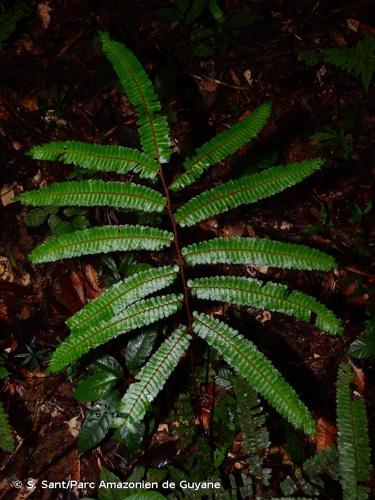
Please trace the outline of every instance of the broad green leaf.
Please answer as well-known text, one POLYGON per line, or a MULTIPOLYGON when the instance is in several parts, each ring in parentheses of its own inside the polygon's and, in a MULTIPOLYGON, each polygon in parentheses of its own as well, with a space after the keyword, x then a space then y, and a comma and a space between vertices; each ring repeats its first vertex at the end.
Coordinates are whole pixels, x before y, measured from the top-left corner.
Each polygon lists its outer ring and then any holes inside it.
POLYGON ((354 340, 350 346, 348 352, 349 356, 356 358, 361 359, 369 357, 375 357, 375 330, 368 330, 368 331, 354 340))
POLYGON ((108 395, 117 382, 117 376, 111 372, 103 369, 90 374, 85 377, 80 379, 74 392, 73 395, 77 400, 85 402, 95 401, 96 400, 101 399, 108 395))
POLYGON ((136 373, 141 367, 151 354, 158 333, 156 329, 148 329, 140 332, 136 336, 129 340, 126 351, 125 356, 126 363, 128 370, 132 373, 136 373))
POLYGON ((89 450, 99 444, 105 437, 111 428, 112 422, 115 415, 119 399, 119 395, 117 391, 114 391, 105 399, 98 401, 93 405, 88 414, 78 436, 77 445, 79 452, 84 452, 89 450))

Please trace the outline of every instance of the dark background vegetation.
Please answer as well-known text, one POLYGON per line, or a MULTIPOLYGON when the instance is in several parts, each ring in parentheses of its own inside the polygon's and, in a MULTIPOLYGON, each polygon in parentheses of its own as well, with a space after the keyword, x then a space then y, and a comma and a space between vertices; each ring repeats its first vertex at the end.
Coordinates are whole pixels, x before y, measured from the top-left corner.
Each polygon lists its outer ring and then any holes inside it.
MULTIPOLYGON (((134 112, 120 91, 113 72, 100 50, 97 29, 105 29, 135 52, 152 77, 170 122, 175 150, 185 155, 267 99, 273 102, 273 115, 258 141, 242 150, 231 164, 224 162, 204 178, 198 188, 276 163, 301 160, 316 154, 317 143, 309 137, 330 125, 338 137, 319 153, 327 159, 326 167, 307 182, 254 207, 241 208, 199 228, 204 234, 248 235, 308 244, 334 254, 341 269, 327 274, 268 270, 268 274, 318 297, 338 314, 345 326, 345 337, 337 339, 316 331, 308 337, 304 325, 281 316, 250 310, 242 318, 243 328, 251 329, 258 346, 270 357, 320 421, 329 427, 335 420, 335 381, 339 362, 346 358, 347 346, 364 330, 364 321, 372 317, 375 274, 373 255, 375 232, 373 222, 374 167, 373 96, 371 89, 366 93, 358 79, 328 64, 310 68, 296 59, 300 51, 307 48, 345 47, 354 45, 365 32, 374 33, 373 6, 370 1, 262 1, 228 0, 220 2, 226 15, 257 12, 253 23, 240 29, 220 27, 206 10, 194 24, 160 18, 159 8, 173 5, 167 1, 30 1, 30 10, 0 51, 0 187, 1 191, 0 274, 0 349, 7 352, 7 365, 11 373, 2 393, 12 426, 22 444, 12 456, 0 454, 0 471, 9 480, 28 477, 61 480, 69 476, 98 479, 99 463, 121 472, 129 465, 118 459, 113 441, 79 458, 75 450, 75 437, 87 409, 72 398, 73 383, 64 375, 44 376, 47 353, 68 333, 63 321, 101 290, 109 272, 99 257, 33 267, 26 255, 51 232, 47 224, 32 229, 23 222, 27 210, 10 201, 14 194, 67 177, 71 168, 32 161, 23 154, 34 145, 58 139, 139 146, 134 112), (208 39, 197 40, 201 28, 211 29, 208 39)), ((155 467, 172 462, 177 449, 172 442, 153 439, 132 459, 155 467)), ((365 381, 369 420, 374 422, 375 404, 373 362, 356 361, 365 381)), ((291 468, 283 460, 283 437, 270 416, 271 436, 280 456, 273 475, 275 485, 291 468)), ((86 216, 92 223, 115 222, 117 215, 112 209, 91 210, 86 216)), ((0 498, 15 498, 16 493, 5 486, 0 498)), ((168 175, 171 179, 181 164, 173 159, 168 175)), ((30 498, 47 498, 49 493, 37 491, 30 498)), ((14 3, 1 1, 0 9, 6 10, 14 3)), ((267 270, 252 269, 254 277, 267 270)), ((173 387, 167 394, 173 398, 173 387)))

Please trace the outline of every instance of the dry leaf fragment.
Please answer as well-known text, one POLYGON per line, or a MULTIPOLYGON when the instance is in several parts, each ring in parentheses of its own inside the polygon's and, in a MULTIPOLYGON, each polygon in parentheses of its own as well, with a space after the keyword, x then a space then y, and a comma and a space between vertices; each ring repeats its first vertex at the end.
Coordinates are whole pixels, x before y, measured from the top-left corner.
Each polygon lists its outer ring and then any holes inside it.
POLYGON ((38 6, 38 15, 41 21, 44 28, 48 28, 51 19, 50 15, 51 7, 47 4, 49 3, 40 3, 38 6))
POLYGON ((349 29, 355 32, 357 32, 359 28, 361 23, 356 19, 352 18, 348 18, 347 21, 347 25, 349 29))
POLYGON ((39 109, 38 104, 38 100, 36 95, 28 95, 30 96, 25 96, 21 101, 22 106, 26 109, 26 110, 31 112, 36 111, 39 109))
POLYGON ((243 74, 244 78, 245 78, 249 85, 252 85, 253 82, 252 77, 252 73, 250 69, 247 69, 243 74))
POLYGON ((334 424, 330 421, 322 417, 318 419, 317 424, 316 446, 316 450, 319 451, 324 449, 330 446, 335 442, 336 438, 336 428, 334 424))
POLYGON ((351 359, 350 363, 355 373, 356 377, 353 383, 356 386, 359 393, 363 394, 365 389, 365 378, 364 371, 360 368, 355 365, 351 359))
POLYGON ((16 186, 16 182, 11 184, 5 184, 1 187, 0 192, 2 206, 6 206, 12 203, 13 202, 14 194, 14 187, 16 186))
POLYGON ((84 287, 84 278, 81 272, 76 271, 72 271, 70 277, 70 279, 74 289, 83 305, 84 303, 85 305, 86 301, 84 287))

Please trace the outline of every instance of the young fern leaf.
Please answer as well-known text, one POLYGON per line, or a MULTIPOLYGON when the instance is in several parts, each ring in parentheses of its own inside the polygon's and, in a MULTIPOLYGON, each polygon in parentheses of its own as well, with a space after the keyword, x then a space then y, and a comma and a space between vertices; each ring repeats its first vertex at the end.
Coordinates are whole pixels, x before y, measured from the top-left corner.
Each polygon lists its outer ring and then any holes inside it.
POLYGON ((87 144, 87 143, 75 141, 56 141, 33 147, 27 154, 36 160, 53 161, 60 161, 66 164, 71 164, 86 169, 95 171, 112 172, 122 174, 132 171, 138 173, 140 177, 152 179, 156 177, 159 167, 158 163, 151 157, 142 152, 135 149, 114 145, 87 144))
POLYGON ((144 226, 122 225, 124 226, 104 226, 75 231, 71 233, 60 235, 49 239, 34 249, 29 256, 33 263, 41 263, 48 262, 85 255, 118 251, 143 250, 158 250, 169 245, 173 239, 173 233, 155 228, 144 226))
POLYGON ((196 181, 203 173, 206 169, 222 160, 236 151, 256 137, 264 126, 270 116, 271 110, 271 103, 264 103, 255 110, 252 114, 216 136, 204 145, 197 149, 195 156, 184 161, 185 172, 172 183, 171 188, 174 192, 180 190, 196 181))
POLYGON ((242 178, 238 180, 233 180, 217 186, 204 192, 190 200, 175 213, 175 218, 181 226, 190 226, 244 204, 254 203, 259 200, 269 197, 286 189, 300 182, 322 167, 324 161, 319 158, 315 158, 297 163, 293 163, 283 166, 272 167, 260 172, 242 178))
POLYGON ((100 36, 104 52, 111 63, 130 102, 136 109, 139 116, 138 123, 141 142, 144 151, 147 155, 163 163, 168 162, 171 155, 169 135, 169 130, 166 118, 158 113, 161 107, 151 81, 139 61, 133 53, 122 44, 111 40, 108 33, 101 31, 100 36))
POLYGON ((182 253, 187 264, 192 266, 206 264, 245 264, 264 265, 287 269, 299 269, 328 271, 336 266, 335 259, 319 250, 302 245, 280 242, 271 240, 251 238, 243 238, 239 237, 229 238, 222 237, 193 244, 182 249, 182 253))
POLYGON ((11 429, 9 425, 8 417, 6 413, 3 405, 0 400, 0 449, 6 452, 10 452, 14 449, 14 444, 11 429))
POLYGON ((97 298, 89 302, 86 306, 71 317, 66 322, 71 329, 89 328, 103 321, 107 321, 121 312, 131 304, 169 286, 176 278, 178 270, 178 266, 166 266, 161 268, 147 269, 135 274, 117 283, 108 289, 97 298))
POLYGON ((47 187, 37 190, 25 192, 18 196, 15 200, 27 205, 38 206, 109 206, 119 208, 149 212, 162 212, 166 204, 166 199, 158 192, 148 187, 131 183, 97 180, 84 180, 80 181, 74 181, 55 183, 47 187))
POLYGON ((355 379, 355 374, 350 365, 346 363, 341 363, 339 370, 337 384, 337 419, 339 466, 344 500, 363 500, 368 498, 369 488, 362 484, 370 479, 370 450, 368 430, 368 424, 364 400, 353 400, 350 385, 355 379))
POLYGON ((234 379, 234 387, 236 403, 237 415, 239 422, 244 446, 246 451, 249 455, 248 462, 252 477, 253 476, 263 477, 267 481, 269 470, 263 467, 264 456, 264 452, 270 445, 270 438, 268 430, 266 426, 266 415, 256 392, 253 388, 240 377, 234 379))
POLYGON ((315 423, 306 407, 298 397, 296 393, 272 364, 255 346, 252 342, 246 339, 235 330, 219 320, 203 314, 194 313, 193 329, 199 336, 207 341, 225 360, 228 364, 252 386, 273 407, 294 426, 309 434, 316 434, 315 423))
POLYGON ((136 302, 127 308, 121 313, 109 321, 104 321, 89 329, 85 328, 73 330, 70 335, 56 350, 53 354, 48 369, 49 373, 59 371, 78 359, 92 349, 120 335, 156 322, 161 319, 166 318, 172 315, 181 307, 182 295, 171 295, 153 297, 136 302))
POLYGON ((167 339, 163 343, 137 375, 135 383, 131 384, 121 401, 118 410, 121 416, 115 419, 114 426, 119 427, 122 433, 126 433, 127 431, 134 432, 142 421, 151 403, 161 390, 183 355, 188 349, 190 342, 190 337, 187 333, 186 328, 182 327, 177 330, 167 339))
POLYGON ((279 312, 289 315, 306 322, 310 322, 312 318, 312 313, 316 315, 316 327, 332 334, 342 334, 342 327, 339 321, 333 313, 314 298, 306 294, 296 290, 289 292, 285 285, 275 283, 271 282, 265 283, 259 280, 245 277, 236 277, 218 276, 216 277, 200 278, 189 281, 188 285, 191 289, 193 295, 201 299, 227 302, 242 305, 279 312))

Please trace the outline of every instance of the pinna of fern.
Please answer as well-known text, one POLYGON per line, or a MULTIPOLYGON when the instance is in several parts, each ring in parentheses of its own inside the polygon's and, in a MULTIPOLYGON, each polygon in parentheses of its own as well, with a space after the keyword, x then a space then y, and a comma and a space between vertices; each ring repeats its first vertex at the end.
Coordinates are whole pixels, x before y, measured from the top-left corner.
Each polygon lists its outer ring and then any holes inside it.
POLYGON ((66 321, 72 332, 58 347, 51 357, 49 372, 62 370, 95 348, 121 335, 126 339, 133 331, 169 318, 180 326, 164 340, 140 372, 121 400, 114 423, 122 432, 135 430, 143 419, 149 407, 189 347, 191 335, 200 337, 220 353, 230 366, 292 424, 310 434, 314 433, 314 422, 310 413, 292 388, 271 363, 250 341, 224 323, 200 312, 193 315, 190 304, 191 298, 218 301, 281 312, 309 323, 314 316, 316 327, 333 334, 342 334, 341 324, 332 312, 312 297, 296 290, 289 290, 281 284, 240 277, 222 276, 186 279, 189 267, 210 264, 244 264, 267 265, 286 269, 331 270, 337 265, 332 257, 318 250, 301 245, 250 238, 217 238, 181 248, 179 227, 191 226, 236 207, 270 197, 304 180, 322 167, 323 161, 317 158, 275 167, 213 187, 189 200, 176 210, 171 194, 188 186, 199 179, 209 167, 221 161, 258 136, 270 115, 271 103, 262 104, 249 116, 198 148, 195 154, 184 162, 185 172, 175 176, 170 188, 166 182, 165 165, 171 156, 170 137, 167 121, 160 113, 161 107, 150 80, 135 55, 122 44, 111 40, 107 33, 100 33, 103 49, 111 63, 129 100, 136 110, 142 151, 120 146, 106 146, 69 141, 58 141, 34 147, 30 153, 33 158, 44 161, 59 161, 97 172, 112 172, 117 175, 132 172, 147 180, 158 176, 161 182, 151 188, 122 179, 114 181, 90 180, 57 183, 40 190, 21 194, 17 200, 29 205, 80 206, 111 206, 128 211, 134 210, 164 214, 171 230, 143 225, 124 225, 95 227, 50 238, 30 254, 32 262, 41 263, 99 253, 135 250, 157 251, 174 248, 176 264, 149 269, 128 277, 111 287, 66 321), (168 288, 179 274, 182 294, 168 292, 168 288), (182 309, 184 313, 172 320, 173 315, 182 309))
MULTIPOLYGON (((0 400, 0 450, 7 452, 11 452, 14 447, 14 443, 11 428, 10 428, 8 416, 5 410, 3 403, 0 400)), ((0 379, 8 377, 8 371, 4 368, 0 367, 0 379)))
POLYGON ((365 405, 363 399, 353 399, 350 385, 355 379, 355 373, 350 364, 346 363, 342 363, 339 368, 337 383, 336 399, 337 407, 337 427, 338 437, 337 442, 339 458, 339 469, 343 491, 343 496, 344 500, 364 500, 368 498, 369 494, 369 489, 365 484, 370 478, 370 449, 368 429, 368 423, 365 405))

